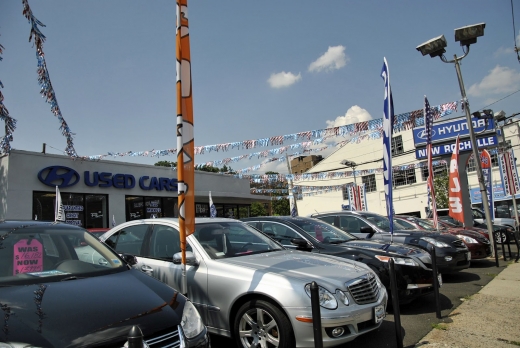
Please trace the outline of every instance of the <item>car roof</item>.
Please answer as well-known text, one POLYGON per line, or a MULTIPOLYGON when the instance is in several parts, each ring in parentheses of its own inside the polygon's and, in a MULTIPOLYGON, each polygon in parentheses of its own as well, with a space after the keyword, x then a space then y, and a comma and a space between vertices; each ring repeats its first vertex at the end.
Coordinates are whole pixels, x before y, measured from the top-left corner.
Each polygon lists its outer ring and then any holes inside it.
POLYGON ((53 225, 53 227, 63 229, 72 229, 85 230, 82 227, 61 222, 48 221, 38 220, 0 220, 0 229, 9 229, 25 227, 36 227, 53 225))

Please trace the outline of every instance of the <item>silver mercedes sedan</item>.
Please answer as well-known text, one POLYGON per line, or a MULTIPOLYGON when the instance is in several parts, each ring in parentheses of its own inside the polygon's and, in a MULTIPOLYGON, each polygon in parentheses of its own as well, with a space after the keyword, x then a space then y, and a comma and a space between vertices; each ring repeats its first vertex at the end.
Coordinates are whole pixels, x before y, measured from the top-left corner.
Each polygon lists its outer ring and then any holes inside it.
MULTIPOLYGON (((187 238, 186 271, 188 296, 199 311, 209 331, 214 334, 233 337, 239 347, 285 348, 294 347, 314 347, 310 284, 314 281, 319 285, 319 296, 323 343, 323 347, 333 347, 352 340, 358 336, 376 329, 380 326, 386 313, 387 291, 373 271, 364 264, 333 256, 311 254, 287 249, 255 229, 238 220, 219 218, 196 218, 196 232, 187 238)), ((180 248, 178 218, 157 218, 131 221, 119 225, 102 235, 100 239, 121 254, 135 255, 138 263, 133 266, 175 288, 181 288, 183 279, 180 248)))

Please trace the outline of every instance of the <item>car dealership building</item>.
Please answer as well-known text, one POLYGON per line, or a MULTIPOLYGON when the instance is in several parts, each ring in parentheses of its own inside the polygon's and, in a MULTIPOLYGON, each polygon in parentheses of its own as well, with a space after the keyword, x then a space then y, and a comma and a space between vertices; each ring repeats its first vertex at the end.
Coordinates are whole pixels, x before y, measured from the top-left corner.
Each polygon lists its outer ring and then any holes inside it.
MULTIPOLYGON (((158 217, 178 217, 177 192, 177 171, 171 168, 158 166, 137 164, 106 160, 98 161, 75 159, 66 156, 17 150, 12 150, 10 154, 0 157, 0 178, 1 182, 0 203, 0 220, 54 220, 57 185, 64 207, 67 223, 79 225, 88 228, 105 228, 111 226, 113 220, 118 224, 129 220, 158 217)), ((210 192, 219 217, 241 218, 249 216, 251 202, 268 202, 268 197, 250 194, 250 180, 236 178, 232 176, 195 170, 195 206, 196 216, 209 216, 209 196, 210 192)))

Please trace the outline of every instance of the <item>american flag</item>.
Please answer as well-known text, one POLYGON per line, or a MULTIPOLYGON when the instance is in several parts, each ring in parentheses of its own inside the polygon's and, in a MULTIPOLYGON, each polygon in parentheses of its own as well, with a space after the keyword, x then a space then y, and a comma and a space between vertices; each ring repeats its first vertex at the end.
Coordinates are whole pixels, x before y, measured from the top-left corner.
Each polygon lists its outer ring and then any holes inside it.
POLYGON ((425 129, 427 145, 428 167, 428 174, 427 185, 429 196, 429 202, 431 199, 431 208, 434 226, 436 228, 438 228, 438 218, 436 209, 436 205, 434 185, 434 179, 432 159, 432 138, 433 118, 433 113, 427 98, 426 99, 426 95, 424 101, 425 129))

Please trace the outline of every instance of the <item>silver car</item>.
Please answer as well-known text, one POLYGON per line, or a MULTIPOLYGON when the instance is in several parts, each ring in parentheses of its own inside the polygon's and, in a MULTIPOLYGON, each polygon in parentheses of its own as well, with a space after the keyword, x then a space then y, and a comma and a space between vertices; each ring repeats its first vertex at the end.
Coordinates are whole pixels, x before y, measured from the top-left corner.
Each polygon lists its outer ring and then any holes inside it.
MULTIPOLYGON (((311 281, 319 284, 323 347, 339 346, 379 327, 386 313, 387 291, 373 271, 364 264, 333 256, 319 255, 286 249, 273 240, 241 221, 221 218, 196 218, 196 232, 187 237, 186 270, 188 296, 196 306, 210 332, 216 334, 234 338, 239 347, 314 347, 310 289, 311 281)), ((137 257, 136 268, 176 288, 182 285, 182 272, 178 220, 173 218, 158 218, 131 221, 118 225, 99 238, 121 254, 131 254, 137 257)))

